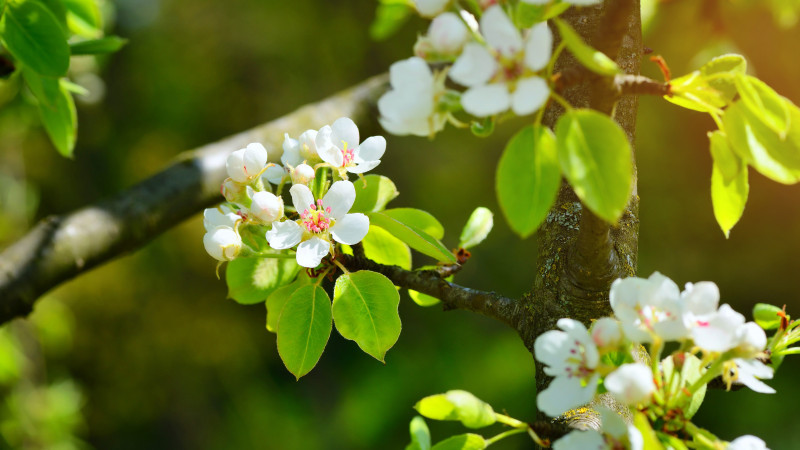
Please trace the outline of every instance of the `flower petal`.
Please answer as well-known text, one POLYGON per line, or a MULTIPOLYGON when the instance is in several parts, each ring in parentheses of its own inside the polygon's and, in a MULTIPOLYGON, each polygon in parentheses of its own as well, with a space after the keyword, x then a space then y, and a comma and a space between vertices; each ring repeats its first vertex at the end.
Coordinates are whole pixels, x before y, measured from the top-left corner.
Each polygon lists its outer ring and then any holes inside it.
POLYGON ((262 144, 258 143, 251 143, 247 145, 244 153, 243 160, 246 173, 250 177, 257 175, 266 165, 268 158, 268 152, 262 144))
POLYGON ((521 50, 523 45, 522 38, 519 31, 513 24, 500 5, 493 5, 485 11, 480 20, 480 29, 488 44, 505 56, 510 57, 514 56, 521 50))
POLYGON ((392 88, 400 90, 412 89, 427 85, 432 85, 433 81, 433 75, 427 63, 422 58, 416 57, 412 57, 393 63, 390 67, 390 83, 392 88))
POLYGON ((608 448, 602 435, 596 430, 589 429, 587 430, 576 430, 571 432, 555 441, 552 445, 552 450, 599 450, 608 448))
POLYGON ((563 376, 556 376, 548 387, 537 395, 537 406, 539 410, 552 417, 558 416, 569 410, 586 404, 591 401, 596 391, 599 375, 595 374, 588 382, 586 386, 583 386, 580 379, 563 376))
POLYGON ((297 262, 301 267, 313 268, 319 265, 322 258, 328 254, 330 250, 330 243, 318 237, 315 237, 303 242, 298 246, 296 256, 297 262))
POLYGON ((355 123, 349 117, 343 117, 336 120, 331 126, 332 132, 331 137, 331 141, 333 145, 342 149, 346 148, 351 149, 357 147, 359 142, 359 132, 355 123))
POLYGON ((525 50, 524 61, 526 66, 532 70, 537 71, 543 69, 548 63, 552 55, 553 41, 553 34, 546 22, 542 22, 533 26, 525 40, 525 50))
POLYGON ((477 117, 484 117, 500 113, 508 110, 511 102, 511 97, 505 84, 490 84, 471 88, 462 95, 461 102, 465 111, 477 117))
POLYGON ((498 69, 498 65, 491 53, 490 53, 483 45, 473 42, 465 44, 462 53, 453 65, 448 74, 451 79, 457 83, 469 87, 478 86, 487 83, 498 69))
POLYGON ((338 220, 345 216, 352 206, 355 200, 355 188, 352 182, 348 181, 338 181, 333 183, 328 191, 323 198, 323 207, 332 209, 329 216, 335 220, 338 220))
POLYGON ((378 160, 383 156, 386 148, 386 141, 384 137, 380 136, 373 136, 366 139, 358 148, 357 155, 365 161, 378 160))
POLYGON ((330 233, 335 240, 343 244, 349 245, 353 245, 359 242, 365 237, 369 230, 369 218, 365 215, 358 212, 353 214, 347 214, 336 222, 330 229, 330 233))
POLYGON ((291 248, 301 242, 303 233, 303 228, 294 221, 288 220, 281 222, 273 222, 270 230, 266 232, 266 238, 270 246, 274 249, 279 250, 291 248))
POLYGON ((555 330, 551 330, 542 334, 535 340, 534 347, 535 358, 542 363, 551 367, 554 372, 549 374, 557 376, 562 374, 565 364, 565 357, 572 341, 567 333, 555 330))
POLYGON ((310 190, 307 186, 300 184, 295 184, 290 189, 290 193, 293 205, 299 214, 316 203, 310 190))
POLYGON ((284 175, 286 175, 286 169, 279 165, 275 165, 267 168, 261 178, 265 178, 268 182, 276 185, 280 183, 284 175))
POLYGON ((244 158, 245 149, 240 149, 231 153, 226 160, 226 167, 229 177, 238 182, 248 182, 248 176, 245 171, 244 158))
POLYGON ((380 164, 380 160, 374 160, 370 161, 365 161, 357 162, 357 166, 348 167, 347 170, 348 172, 356 174, 364 173, 376 167, 380 164))

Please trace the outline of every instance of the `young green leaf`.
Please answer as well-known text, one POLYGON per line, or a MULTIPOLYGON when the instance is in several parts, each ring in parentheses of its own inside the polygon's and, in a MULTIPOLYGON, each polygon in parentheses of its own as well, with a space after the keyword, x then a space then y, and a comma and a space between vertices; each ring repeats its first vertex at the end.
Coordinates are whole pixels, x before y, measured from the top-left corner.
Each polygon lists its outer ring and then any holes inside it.
POLYGON ((61 155, 67 157, 72 157, 76 140, 77 124, 77 114, 73 97, 68 91, 65 84, 57 79, 43 78, 43 84, 51 87, 45 87, 45 92, 56 92, 52 99, 53 103, 39 102, 38 107, 41 120, 52 142, 61 155), (52 84, 57 86, 54 90, 52 84))
POLYGON ((710 144, 710 150, 714 163, 719 169, 723 178, 724 183, 730 183, 738 176, 740 171, 744 170, 746 166, 739 155, 735 153, 731 147, 726 135, 718 130, 708 133, 710 144))
POLYGON ((300 269, 294 258, 270 258, 256 257, 237 258, 229 263, 226 270, 226 280, 229 291, 228 296, 239 303, 244 304, 252 304, 264 302, 270 294, 278 288, 291 282, 296 276, 300 269))
POLYGON ((436 420, 459 420, 466 428, 482 428, 496 423, 496 417, 492 407, 467 391, 459 390, 452 390, 442 394, 433 395, 424 398, 415 405, 416 410, 425 417, 436 420))
POLYGON ((601 75, 612 76, 623 73, 615 62, 603 53, 587 45, 579 35, 566 22, 556 19, 554 19, 562 39, 566 46, 579 62, 588 69, 601 75))
POLYGON ((267 311, 267 318, 266 329, 273 333, 277 332, 277 326, 283 308, 286 303, 299 288, 310 284, 311 280, 308 276, 301 275, 292 283, 278 288, 269 294, 265 303, 267 311))
MULTIPOLYGON (((423 307, 427 307, 435 305, 440 303, 441 301, 437 298, 419 292, 414 290, 409 289, 408 292, 411 299, 418 305, 423 307)), ((448 282, 453 279, 449 276, 448 282)))
POLYGON ((523 238, 527 237, 535 231, 545 218, 556 197, 561 181, 555 138, 550 130, 543 126, 529 126, 522 129, 510 140, 501 157, 497 168, 496 181, 496 189, 500 206, 512 229, 523 238))
POLYGON ((686 353, 681 355, 684 359, 679 369, 676 369, 673 356, 669 356, 662 361, 662 366, 663 378, 667 384, 666 389, 669 394, 670 402, 669 406, 679 408, 684 411, 684 414, 687 419, 692 417, 696 413, 703 401, 706 391, 706 384, 699 388, 690 398, 683 394, 684 389, 694 384, 705 372, 702 362, 696 356, 686 353), (681 371, 673 376, 675 370, 681 371))
POLYGON ((368 214, 371 224, 381 227, 416 250, 434 258, 438 261, 444 261, 452 263, 456 263, 457 261, 454 255, 439 241, 415 226, 404 223, 382 212, 373 212, 368 214))
POLYGON ((466 249, 471 248, 480 243, 486 238, 493 227, 493 214, 488 208, 482 207, 478 207, 471 214, 461 233, 459 240, 459 247, 466 249))
POLYGON ((321 287, 313 285, 308 285, 300 288, 293 294, 283 307, 277 326, 277 346, 279 354, 288 370, 298 379, 306 374, 316 365, 324 350, 332 329, 332 322, 331 305, 329 297, 321 287))
POLYGON ((757 303, 753 310, 753 316, 756 323, 765 330, 777 329, 782 321, 781 314, 783 313, 782 309, 770 304, 761 303, 757 303))
POLYGON ((790 111, 790 122, 792 123, 785 137, 781 138, 775 131, 771 129, 747 107, 741 102, 736 102, 727 109, 723 117, 725 132, 734 151, 763 175, 775 181, 786 184, 793 184, 800 180, 800 109, 791 104, 790 111))
POLYGON ((442 239, 444 236, 444 228, 438 220, 432 215, 425 211, 413 208, 395 208, 386 210, 383 213, 401 222, 414 227, 423 231, 435 239, 442 239))
POLYGON ((708 85, 722 94, 726 101, 730 102, 736 97, 737 91, 735 81, 737 74, 745 74, 747 66, 746 60, 741 55, 735 54, 727 54, 716 57, 701 67, 700 71, 708 85))
POLYGON ((121 38, 117 36, 109 36, 98 39, 93 39, 72 43, 70 45, 70 50, 72 55, 89 55, 106 54, 115 52, 122 48, 127 43, 127 39, 121 38))
POLYGON ((779 95, 765 83, 755 77, 739 74, 735 78, 735 85, 743 103, 754 115, 782 138, 784 137, 791 124, 791 120, 788 100, 779 95))
POLYGON ((69 64, 69 48, 66 41, 64 30, 50 9, 38 1, 30 1, 6 3, 5 12, 0 20, 0 31, 3 43, 10 53, 20 62, 41 75, 52 77, 59 77, 66 74, 69 64))
POLYGON ((95 38, 101 36, 103 27, 102 22, 102 17, 96 0, 62 0, 67 10, 67 23, 69 30, 78 35, 89 38, 95 38))
POLYGON ((633 175, 630 144, 624 131, 609 117, 593 110, 583 109, 566 112, 559 120, 556 126, 556 139, 561 170, 584 205, 600 217, 610 223, 616 223, 621 216, 630 196, 633 175))
POLYGON ((514 18, 516 25, 520 28, 529 28, 540 22, 548 20, 559 15, 568 9, 571 5, 566 2, 551 2, 544 4, 534 4, 523 2, 519 2, 514 13, 514 18))
POLYGON ((749 192, 748 171, 746 167, 742 168, 731 182, 725 182, 724 175, 719 165, 715 161, 712 168, 711 185, 711 190, 712 204, 714 215, 727 239, 731 229, 740 219, 744 211, 749 192))
POLYGON ((415 416, 410 423, 410 427, 411 443, 406 448, 406 450, 431 450, 431 436, 427 425, 423 417, 419 416, 415 416))
POLYGON ((407 245, 387 231, 377 226, 370 226, 368 234, 361 242, 364 248, 365 254, 372 260, 381 264, 390 265, 396 265, 407 270, 411 269, 412 262, 411 251, 407 245))
POLYGON ((413 10, 405 1, 388 1, 384 0, 379 3, 376 10, 376 16, 369 28, 370 37, 374 40, 379 41, 385 40, 395 34, 410 17, 413 10))
POLYGON ((488 446, 486 440, 481 436, 476 434, 468 433, 450 437, 440 442, 433 446, 432 450, 477 450, 484 449, 488 446))
POLYGON ((649 450, 664 450, 664 446, 660 442, 657 437, 645 414, 636 411, 633 418, 633 425, 641 434, 643 442, 642 448, 649 450))
POLYGON ((360 180, 356 184, 356 198, 354 203, 350 210, 351 213, 359 212, 364 213, 380 211, 384 209, 387 203, 399 195, 395 185, 390 179, 384 176, 371 174, 364 177, 367 184, 365 188, 360 180))
POLYGON ((703 112, 715 111, 724 107, 730 100, 726 98, 725 94, 721 91, 712 87, 700 71, 695 71, 684 76, 673 79, 670 83, 672 95, 662 97, 669 102, 688 109, 703 112))
POLYGON ((363 351, 383 362, 386 352, 392 347, 399 337, 401 329, 401 323, 398 311, 399 295, 392 282, 381 274, 369 271, 360 271, 342 275, 336 281, 334 289, 333 315, 337 330, 347 339, 355 341, 363 351))

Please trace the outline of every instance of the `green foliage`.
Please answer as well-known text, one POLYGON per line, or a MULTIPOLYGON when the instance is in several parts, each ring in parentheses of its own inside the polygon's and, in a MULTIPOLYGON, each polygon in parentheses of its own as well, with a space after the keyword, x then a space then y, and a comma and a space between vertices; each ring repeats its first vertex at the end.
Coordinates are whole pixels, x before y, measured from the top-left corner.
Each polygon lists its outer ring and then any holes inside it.
POLYGON ((102 16, 95 0, 61 0, 67 9, 67 24, 70 31, 77 35, 88 38, 98 38, 102 33, 102 16))
POLYGON ((746 60, 740 55, 736 54, 726 54, 714 58, 700 68, 700 72, 707 82, 710 87, 722 94, 724 99, 729 102, 735 98, 737 91, 735 79, 737 75, 746 74, 747 66, 746 60))
POLYGON ((664 446, 659 441, 646 416, 640 412, 635 412, 633 418, 633 424, 636 429, 638 429, 642 436, 643 440, 643 448, 650 450, 663 450, 664 446))
POLYGON ((252 304, 264 302, 270 294, 278 288, 294 280, 300 269, 294 258, 246 257, 248 258, 238 258, 228 263, 226 271, 226 280, 229 291, 229 297, 241 304, 252 304))
POLYGON ((270 293, 265 303, 267 311, 267 316, 266 329, 273 333, 277 332, 278 322, 283 308, 295 291, 304 286, 308 285, 311 281, 309 277, 301 275, 295 281, 288 285, 279 287, 270 293))
POLYGON ((70 50, 72 55, 94 55, 112 53, 118 51, 127 43, 127 39, 124 39, 117 36, 108 36, 97 39, 93 39, 72 43, 70 45, 70 50))
POLYGON ((579 62, 588 69, 598 74, 608 76, 613 76, 622 72, 615 62, 603 53, 587 45, 579 35, 565 22, 556 19, 554 21, 558 29, 562 39, 566 46, 579 62))
POLYGON ((419 228, 411 224, 407 224, 383 212, 374 212, 368 214, 371 224, 381 227, 410 246, 411 248, 434 258, 438 261, 444 261, 452 263, 457 262, 455 256, 438 240, 419 228))
POLYGON ((468 433, 466 434, 456 435, 442 441, 433 446, 432 450, 477 450, 486 448, 487 444, 486 440, 481 436, 476 434, 468 433))
POLYGON ((556 125, 558 156, 562 172, 584 205, 601 218, 611 223, 616 223, 621 216, 630 196, 633 174, 630 144, 624 131, 609 117, 594 110, 569 110, 559 120, 556 125))
POLYGON ((552 132, 546 127, 537 125, 523 128, 508 143, 499 161, 496 178, 496 189, 500 206, 512 229, 523 238, 530 236, 544 220, 556 197, 561 181, 555 138, 552 132))
POLYGON ((433 395, 424 398, 415 405, 416 410, 425 417, 436 420, 447 420, 460 421, 466 428, 482 428, 494 424, 496 420, 495 412, 490 405, 479 399, 469 392, 461 390, 452 390, 442 394, 433 395))
POLYGON ((570 7, 570 3, 564 2, 551 2, 544 4, 533 4, 520 1, 517 5, 513 15, 515 23, 519 28, 528 28, 540 22, 556 17, 565 11, 570 7))
POLYGON ((414 227, 426 233, 435 239, 439 240, 444 237, 444 228, 438 220, 432 215, 425 211, 413 208, 396 208, 385 210, 384 214, 400 222, 414 227))
POLYGON ((368 233, 361 243, 363 245, 365 254, 372 260, 381 264, 390 265, 396 265, 410 271, 412 264, 411 250, 407 245, 387 231, 379 227, 371 225, 368 233))
POLYGON ((370 174, 365 176, 366 187, 360 183, 356 183, 356 198, 354 203, 350 210, 351 213, 362 213, 375 212, 383 210, 388 202, 397 197, 399 194, 394 183, 387 177, 379 175, 370 174))
POLYGON ((731 181, 725 181, 725 175, 720 164, 715 161, 712 168, 711 185, 711 190, 712 204, 714 215, 727 239, 732 228, 740 219, 743 214, 749 192, 748 171, 746 167, 741 168, 731 181))
POLYGON ((401 330, 401 323, 398 311, 399 301, 399 294, 390 280, 379 273, 368 271, 361 271, 342 275, 336 281, 334 289, 333 316, 338 331, 347 339, 355 341, 363 351, 383 362, 387 351, 392 347, 399 337, 401 330))
POLYGON ((376 17, 370 25, 369 32, 372 39, 379 41, 385 40, 395 34, 410 17, 414 9, 413 3, 406 0, 380 0, 379 4, 376 10, 376 17))
POLYGON ((324 289, 314 284, 297 289, 283 306, 277 326, 277 346, 279 354, 287 369, 298 379, 306 374, 316 365, 324 350, 332 329, 332 316, 330 300, 324 289))
POLYGON ((706 372, 703 368, 703 363, 695 355, 688 354, 683 354, 684 360, 681 364, 679 369, 676 370, 673 355, 662 360, 662 372, 663 378, 666 384, 666 390, 669 400, 668 406, 683 409, 686 419, 691 419, 702 404, 706 391, 707 387, 704 383, 690 398, 684 395, 685 388, 693 385, 706 372))
POLYGON ((411 442, 406 448, 406 450, 430 450, 431 446, 431 436, 427 425, 422 416, 416 416, 411 420, 409 428, 410 428, 411 442))
POLYGON ((460 235, 459 244, 459 248, 469 249, 481 243, 488 235, 493 227, 493 214, 488 208, 482 207, 478 207, 471 214, 460 235))
POLYGON ((758 303, 754 306, 753 315, 755 322, 765 330, 777 329, 780 325, 782 319, 781 316, 783 310, 773 305, 762 303, 758 303))
POLYGON ((65 32, 52 12, 41 2, 34 0, 21 1, 13 0, 6 4, 5 11, 0 22, 0 33, 4 45, 17 60, 43 76, 58 77, 65 75, 69 65, 69 49, 65 37, 65 32))
POLYGON ((790 124, 790 114, 789 103, 766 84, 754 77, 738 73, 734 79, 736 88, 745 107, 772 130, 776 132, 781 138, 785 138, 785 136, 790 124))
POLYGON ((57 150, 65 157, 71 157, 76 140, 77 122, 77 114, 74 101, 67 89, 66 79, 61 79, 41 76, 25 67, 22 71, 25 80, 34 94, 39 99, 38 108, 40 117, 45 128, 57 150))

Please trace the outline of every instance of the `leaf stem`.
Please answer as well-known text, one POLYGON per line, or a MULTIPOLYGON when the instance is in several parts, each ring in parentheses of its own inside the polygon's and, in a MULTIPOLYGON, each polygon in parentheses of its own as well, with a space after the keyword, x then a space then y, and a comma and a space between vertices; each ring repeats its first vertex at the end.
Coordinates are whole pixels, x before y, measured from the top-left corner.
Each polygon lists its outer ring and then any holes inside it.
POLYGON ((501 440, 507 437, 512 435, 526 432, 526 428, 517 428, 506 431, 486 440, 486 447, 501 440))

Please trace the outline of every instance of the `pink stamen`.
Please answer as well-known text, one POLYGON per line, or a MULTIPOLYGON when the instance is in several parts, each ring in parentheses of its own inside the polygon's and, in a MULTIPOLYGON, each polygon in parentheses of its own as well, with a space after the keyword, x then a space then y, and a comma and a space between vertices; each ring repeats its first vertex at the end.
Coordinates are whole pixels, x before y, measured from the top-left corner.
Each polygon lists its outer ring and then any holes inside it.
POLYGON ((311 204, 309 209, 304 210, 301 216, 301 225, 311 232, 316 233, 321 233, 331 227, 331 219, 325 216, 325 212, 330 213, 331 209, 330 207, 325 208, 322 201, 317 199, 316 204, 311 204))

